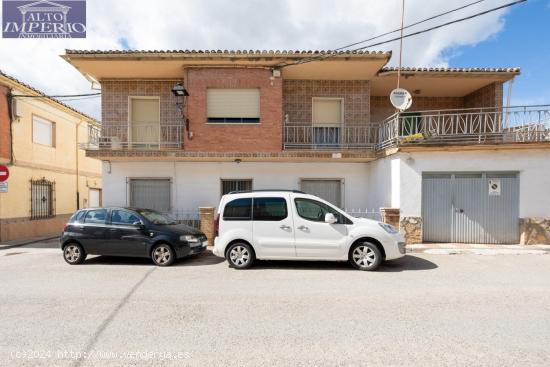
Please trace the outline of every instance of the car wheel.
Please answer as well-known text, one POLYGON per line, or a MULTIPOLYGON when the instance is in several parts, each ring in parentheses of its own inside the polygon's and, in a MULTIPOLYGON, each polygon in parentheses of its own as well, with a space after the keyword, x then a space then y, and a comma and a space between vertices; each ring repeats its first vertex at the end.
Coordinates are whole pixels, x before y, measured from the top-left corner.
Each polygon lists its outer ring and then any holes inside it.
POLYGON ((63 255, 64 259, 68 264, 73 265, 82 264, 85 260, 87 255, 81 245, 77 243, 69 243, 63 247, 63 255))
POLYGON ((238 242, 231 245, 227 251, 227 260, 230 266, 237 269, 246 269, 251 267, 255 259, 254 252, 250 245, 242 242, 238 242))
POLYGON ((175 254, 172 248, 167 244, 159 244, 154 246, 152 250, 151 255, 153 262, 158 266, 168 266, 172 264, 175 260, 175 254))
POLYGON ((381 264, 382 260, 382 255, 380 251, 376 245, 372 243, 368 242, 362 242, 364 243, 359 243, 353 246, 350 252, 349 260, 354 267, 359 270, 368 271, 372 271, 376 269, 381 264))

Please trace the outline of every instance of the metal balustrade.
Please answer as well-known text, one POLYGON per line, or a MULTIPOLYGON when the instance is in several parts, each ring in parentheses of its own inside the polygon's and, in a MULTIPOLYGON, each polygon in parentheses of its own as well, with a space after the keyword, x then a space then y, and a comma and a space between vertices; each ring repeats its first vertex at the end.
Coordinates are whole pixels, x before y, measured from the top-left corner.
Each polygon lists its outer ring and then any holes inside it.
POLYGON ((333 125, 316 125, 301 123, 286 123, 284 127, 284 150, 335 150, 374 149, 378 139, 378 129, 376 124, 342 124, 341 126, 333 125))
POLYGON ((458 110, 446 110, 424 111, 396 114, 391 116, 381 123, 379 134, 381 138, 376 148, 381 149, 393 146, 417 144, 485 144, 550 142, 550 106, 527 106, 492 108, 478 108, 458 110))
POLYGON ((84 147, 85 149, 138 150, 159 150, 182 149, 183 145, 183 124, 170 124, 154 122, 133 122, 121 124, 103 124, 98 137, 96 132, 90 132, 88 142, 84 147))
MULTIPOLYGON (((419 111, 391 115, 382 122, 367 122, 360 124, 321 125, 301 122, 283 122, 283 150, 335 151, 350 150, 377 150, 405 145, 440 144, 485 144, 550 142, 550 106, 546 105, 530 106, 419 111)), ((99 129, 90 126, 89 141, 82 147, 86 149, 135 150, 158 150, 183 149, 183 141, 184 127, 182 123, 134 122, 135 123, 105 124, 99 129)))

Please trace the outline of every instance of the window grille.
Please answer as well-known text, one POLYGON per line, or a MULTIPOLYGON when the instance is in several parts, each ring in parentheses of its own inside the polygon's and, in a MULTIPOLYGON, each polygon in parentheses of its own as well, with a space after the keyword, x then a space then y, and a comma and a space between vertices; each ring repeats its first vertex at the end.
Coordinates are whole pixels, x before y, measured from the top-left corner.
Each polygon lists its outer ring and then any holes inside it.
POLYGON ((46 180, 45 178, 35 180, 31 180, 31 220, 42 219, 49 218, 55 216, 55 182, 46 180))

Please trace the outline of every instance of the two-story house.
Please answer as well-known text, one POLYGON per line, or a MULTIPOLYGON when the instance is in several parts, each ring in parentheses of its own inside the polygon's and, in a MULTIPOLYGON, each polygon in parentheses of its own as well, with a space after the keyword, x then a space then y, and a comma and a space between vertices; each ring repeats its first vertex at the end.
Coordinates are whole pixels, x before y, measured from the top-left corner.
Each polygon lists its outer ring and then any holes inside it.
POLYGON ((549 241, 550 205, 549 114, 547 106, 521 107, 503 106, 503 84, 519 75, 519 69, 402 68, 401 85, 413 94, 412 108, 400 114, 390 105, 389 94, 396 87, 398 70, 385 66, 392 54, 383 52, 228 51, 88 51, 68 50, 63 57, 102 90, 102 116, 101 137, 88 146, 87 156, 103 160, 105 204, 150 207, 169 212, 205 206, 216 206, 221 195, 230 191, 256 189, 297 189, 320 196, 348 211, 384 208, 392 208, 399 212, 401 228, 410 243, 423 241, 505 243, 549 241))
POLYGON ((80 149, 79 145, 89 142, 89 134, 98 130, 100 124, 92 118, 16 79, 0 71, 0 165, 8 166, 9 172, 8 180, 0 185, 0 242, 4 241, 21 240, 60 234, 69 216, 79 208, 101 205, 101 162, 96 159, 87 157, 84 150, 80 149))

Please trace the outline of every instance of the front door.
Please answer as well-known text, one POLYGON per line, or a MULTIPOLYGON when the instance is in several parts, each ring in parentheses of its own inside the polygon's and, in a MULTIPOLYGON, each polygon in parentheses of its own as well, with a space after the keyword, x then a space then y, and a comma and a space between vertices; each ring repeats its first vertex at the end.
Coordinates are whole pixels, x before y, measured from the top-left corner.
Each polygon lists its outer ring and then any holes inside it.
POLYGON ((106 244, 106 249, 107 253, 112 255, 135 256, 147 256, 146 250, 149 239, 145 230, 142 229, 135 226, 133 223, 140 222, 140 218, 135 214, 129 211, 116 209, 111 211, 111 222, 107 231, 108 232, 106 244))
POLYGON ((289 210, 290 206, 289 198, 286 194, 285 197, 257 197, 253 199, 253 239, 259 256, 263 258, 287 258, 296 256, 294 242, 294 234, 292 216, 289 210))
POLYGON ((296 253, 298 257, 330 259, 340 259, 344 254, 346 241, 348 233, 347 224, 347 219, 336 210, 321 202, 315 200, 303 198, 294 198, 295 207, 294 224, 296 253), (325 214, 333 213, 338 220, 336 224, 325 223, 325 214))

